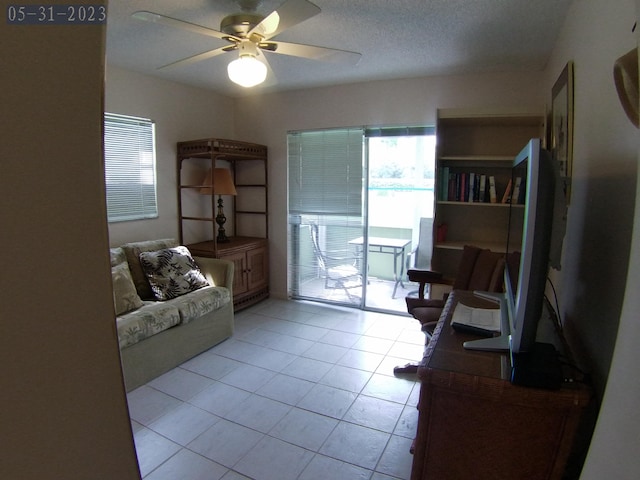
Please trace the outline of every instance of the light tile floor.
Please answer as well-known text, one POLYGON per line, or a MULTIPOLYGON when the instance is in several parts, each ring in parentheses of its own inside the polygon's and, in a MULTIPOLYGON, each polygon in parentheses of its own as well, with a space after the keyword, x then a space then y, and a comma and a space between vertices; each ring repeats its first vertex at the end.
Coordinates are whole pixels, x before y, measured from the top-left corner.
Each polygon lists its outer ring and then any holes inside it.
POLYGON ((419 385, 412 376, 402 378, 393 376, 393 366, 422 358, 425 338, 417 322, 407 317, 368 312, 319 304, 270 299, 236 314, 236 330, 233 337, 130 393, 128 399, 140 469, 145 480, 234 480, 241 479, 274 480, 409 479, 412 457, 409 451, 416 429, 419 385))

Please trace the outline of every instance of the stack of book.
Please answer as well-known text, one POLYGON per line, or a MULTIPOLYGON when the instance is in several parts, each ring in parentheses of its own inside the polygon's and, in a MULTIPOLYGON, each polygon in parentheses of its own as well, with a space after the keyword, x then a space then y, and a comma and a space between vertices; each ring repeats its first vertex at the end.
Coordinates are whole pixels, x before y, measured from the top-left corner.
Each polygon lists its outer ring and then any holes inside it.
MULTIPOLYGON (((444 201, 488 203, 497 203, 500 201, 497 196, 495 178, 493 175, 489 175, 470 172, 450 172, 448 167, 443 167, 441 171, 440 180, 440 191, 439 200, 444 201)), ((501 198, 501 203, 510 203, 512 199, 516 199, 515 203, 524 203, 524 185, 521 180, 521 177, 517 177, 514 181, 509 181, 504 193, 501 198)))

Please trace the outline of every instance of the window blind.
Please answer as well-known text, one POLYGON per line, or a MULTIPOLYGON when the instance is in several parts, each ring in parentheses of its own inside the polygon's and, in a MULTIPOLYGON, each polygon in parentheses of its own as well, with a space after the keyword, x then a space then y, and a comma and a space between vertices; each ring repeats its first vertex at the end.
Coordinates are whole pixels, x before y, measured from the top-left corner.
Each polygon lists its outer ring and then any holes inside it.
POLYGON ((155 123, 148 119, 105 113, 104 124, 105 172, 108 221, 114 222, 150 218, 158 217, 156 188, 155 151, 155 123))
POLYGON ((299 214, 346 216, 362 217, 363 187, 363 128, 350 128, 316 131, 294 132, 288 134, 289 184, 289 214, 299 214))
POLYGON ((368 128, 365 132, 365 136, 369 138, 372 137, 391 137, 414 136, 428 136, 435 135, 435 127, 431 126, 407 126, 405 127, 386 127, 368 128))

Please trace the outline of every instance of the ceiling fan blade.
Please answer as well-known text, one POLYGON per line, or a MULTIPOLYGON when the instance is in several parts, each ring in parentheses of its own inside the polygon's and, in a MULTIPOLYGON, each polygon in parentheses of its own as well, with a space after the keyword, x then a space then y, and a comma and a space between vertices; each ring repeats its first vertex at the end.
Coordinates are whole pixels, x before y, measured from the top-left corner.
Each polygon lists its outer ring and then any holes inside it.
POLYGON ((184 66, 192 64, 200 61, 209 59, 235 49, 238 47, 235 45, 231 45, 197 54, 165 65, 158 68, 158 70, 167 68, 171 68, 177 66, 184 66))
POLYGON ((261 55, 260 58, 262 62, 266 65, 267 69, 267 76, 265 82, 260 86, 265 87, 272 86, 276 84, 277 84, 277 78, 271 67, 270 63, 269 63, 266 55, 261 55))
POLYGON ((360 53, 336 49, 307 45, 282 42, 267 42, 265 50, 280 54, 336 63, 357 64, 362 56, 360 53))
POLYGON ((252 35, 258 35, 261 40, 267 40, 277 35, 286 29, 291 27, 320 13, 320 8, 307 0, 287 0, 275 10, 266 17, 248 33, 247 38, 252 38, 252 35))
POLYGON ((190 31, 196 33, 220 39, 240 41, 240 39, 231 35, 206 27, 177 19, 148 11, 139 11, 132 14, 133 19, 150 22, 190 31))

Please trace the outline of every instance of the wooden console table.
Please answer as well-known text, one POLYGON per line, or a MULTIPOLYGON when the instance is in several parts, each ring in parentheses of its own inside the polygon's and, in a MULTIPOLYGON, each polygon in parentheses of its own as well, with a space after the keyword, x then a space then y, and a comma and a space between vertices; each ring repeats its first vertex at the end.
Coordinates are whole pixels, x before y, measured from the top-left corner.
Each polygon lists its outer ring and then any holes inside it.
POLYGON ((582 412, 590 400, 589 388, 580 383, 569 383, 560 390, 543 390, 512 385, 508 379, 510 369, 508 353, 468 351, 463 348, 462 343, 479 337, 455 332, 450 326, 450 319, 457 301, 462 301, 467 305, 486 308, 495 308, 495 303, 477 298, 470 292, 455 291, 450 295, 418 371, 421 387, 419 403, 419 415, 411 479, 457 480, 462 479, 558 479, 562 478, 582 412))

